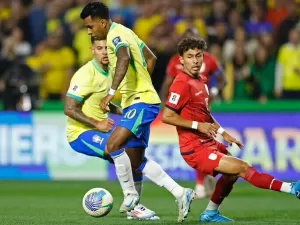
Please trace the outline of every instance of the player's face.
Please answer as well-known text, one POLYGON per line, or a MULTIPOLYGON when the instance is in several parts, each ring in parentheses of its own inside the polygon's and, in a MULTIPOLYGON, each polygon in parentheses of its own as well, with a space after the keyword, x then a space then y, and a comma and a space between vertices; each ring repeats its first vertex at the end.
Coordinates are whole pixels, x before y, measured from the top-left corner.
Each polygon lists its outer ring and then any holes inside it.
POLYGON ((92 53, 94 57, 97 61, 98 62, 104 65, 108 65, 109 62, 108 59, 107 51, 106 40, 97 41, 99 40, 95 41, 91 48, 92 52, 92 53))
POLYGON ((108 23, 107 21, 103 19, 97 18, 92 19, 90 15, 89 17, 85 18, 84 21, 85 26, 88 30, 88 35, 95 37, 97 37, 100 39, 106 39, 107 34, 106 29, 107 25, 108 27, 108 23))
POLYGON ((197 49, 190 49, 183 54, 184 55, 180 57, 180 61, 184 68, 183 67, 184 72, 185 72, 194 77, 198 77, 203 61, 203 51, 196 48, 197 49))

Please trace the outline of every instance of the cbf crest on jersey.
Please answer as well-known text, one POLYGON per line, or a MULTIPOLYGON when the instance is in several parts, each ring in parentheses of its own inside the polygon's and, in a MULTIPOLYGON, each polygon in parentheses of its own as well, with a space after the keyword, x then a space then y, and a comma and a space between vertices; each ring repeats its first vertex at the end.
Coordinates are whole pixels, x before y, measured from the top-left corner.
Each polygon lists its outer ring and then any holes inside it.
POLYGON ((116 46, 117 46, 118 43, 122 41, 121 40, 120 36, 116 37, 112 40, 112 41, 115 47, 116 46))

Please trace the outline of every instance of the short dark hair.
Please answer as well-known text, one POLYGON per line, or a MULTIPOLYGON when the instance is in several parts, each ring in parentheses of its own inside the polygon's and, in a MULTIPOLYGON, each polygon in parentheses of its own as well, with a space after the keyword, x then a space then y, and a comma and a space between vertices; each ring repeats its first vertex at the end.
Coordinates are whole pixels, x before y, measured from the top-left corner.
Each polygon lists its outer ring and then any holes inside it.
POLYGON ((100 2, 90 2, 82 10, 80 15, 81 19, 84 19, 90 16, 91 16, 92 20, 94 18, 99 18, 108 20, 109 18, 109 9, 104 3, 100 2))
POLYGON ((105 40, 107 39, 102 39, 96 36, 91 36, 91 43, 94 44, 95 42, 96 41, 100 41, 105 40))
POLYGON ((204 50, 206 50, 207 46, 206 42, 201 38, 196 38, 193 37, 189 38, 185 38, 179 42, 177 49, 180 56, 183 56, 184 53, 190 49, 196 49, 196 48, 203 51, 204 50))

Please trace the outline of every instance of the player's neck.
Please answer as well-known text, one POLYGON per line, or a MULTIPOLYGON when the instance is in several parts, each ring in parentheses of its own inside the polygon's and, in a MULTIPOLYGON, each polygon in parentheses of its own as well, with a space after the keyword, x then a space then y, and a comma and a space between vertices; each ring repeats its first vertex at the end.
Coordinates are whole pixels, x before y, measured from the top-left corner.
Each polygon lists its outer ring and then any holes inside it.
POLYGON ((108 21, 107 31, 106 29, 107 34, 108 34, 110 30, 113 23, 113 22, 110 18, 108 21))
POLYGON ((108 72, 108 64, 106 65, 99 62, 95 59, 95 61, 99 67, 105 71, 106 72, 108 72))
POLYGON ((183 72, 189 76, 195 79, 199 78, 199 74, 195 75, 191 74, 189 71, 184 68, 183 67, 183 72))

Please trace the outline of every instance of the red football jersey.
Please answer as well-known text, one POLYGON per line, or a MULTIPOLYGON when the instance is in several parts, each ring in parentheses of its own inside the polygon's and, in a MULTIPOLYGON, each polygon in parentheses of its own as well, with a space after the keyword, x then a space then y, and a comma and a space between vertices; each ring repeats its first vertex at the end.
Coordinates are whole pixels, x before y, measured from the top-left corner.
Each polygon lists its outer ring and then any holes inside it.
MULTIPOLYGON (((202 80, 206 83, 208 83, 210 77, 214 75, 214 74, 218 74, 217 75, 221 73, 222 69, 215 58, 215 57, 208 53, 209 52, 204 52, 203 54, 204 59, 200 70, 200 76, 202 80)), ((175 77, 178 74, 182 71, 183 67, 179 59, 179 55, 176 55, 172 56, 167 66, 167 76, 175 77)))
MULTIPOLYGON (((181 71, 176 77, 170 87, 169 92, 168 98, 166 103, 166 107, 176 112, 183 118, 187 120, 201 122, 206 122, 213 123, 211 115, 208 108, 208 104, 209 94, 207 84, 205 84, 201 78, 193 78, 185 73, 181 71)), ((206 142, 214 139, 196 130, 188 129, 177 127, 177 131, 179 136, 179 141, 181 152, 189 151, 200 144, 202 142, 206 142)))

